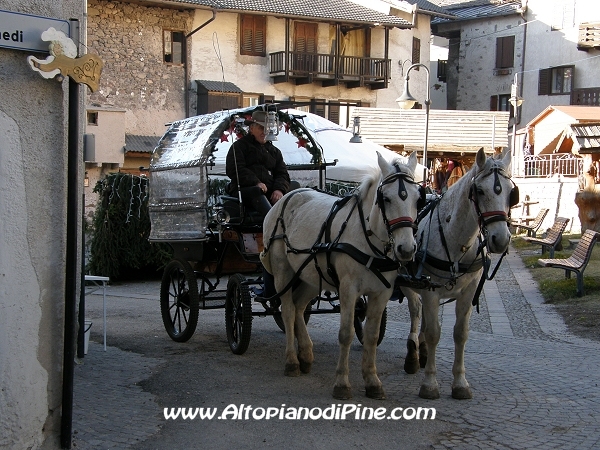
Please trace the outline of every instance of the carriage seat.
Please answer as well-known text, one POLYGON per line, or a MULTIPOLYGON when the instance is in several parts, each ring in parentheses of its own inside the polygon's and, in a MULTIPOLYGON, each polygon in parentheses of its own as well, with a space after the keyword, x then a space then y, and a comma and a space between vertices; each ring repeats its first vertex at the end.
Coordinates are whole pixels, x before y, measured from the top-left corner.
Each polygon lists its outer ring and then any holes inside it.
MULTIPOLYGON (((220 195, 221 204, 223 205, 224 210, 228 212, 230 216, 230 222, 235 224, 250 225, 262 225, 264 220, 264 216, 249 205, 244 205, 240 204, 238 197, 224 194, 225 195, 220 195)), ((301 187, 299 181, 292 180, 290 183, 290 191, 301 187)))
POLYGON ((223 209, 230 215, 230 223, 248 225, 262 225, 265 216, 255 210, 251 206, 240 204, 238 197, 226 195, 221 195, 220 198, 223 209))

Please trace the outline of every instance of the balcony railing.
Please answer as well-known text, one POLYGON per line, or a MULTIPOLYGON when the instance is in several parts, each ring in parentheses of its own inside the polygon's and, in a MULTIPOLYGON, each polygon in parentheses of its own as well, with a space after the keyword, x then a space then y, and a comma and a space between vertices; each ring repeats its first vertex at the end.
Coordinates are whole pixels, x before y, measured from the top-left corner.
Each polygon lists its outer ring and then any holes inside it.
POLYGON ((571 93, 571 99, 570 104, 573 105, 600 106, 600 88, 583 88, 579 89, 574 89, 571 93))
POLYGON ((391 68, 390 61, 383 58, 373 58, 349 56, 337 56, 329 54, 290 52, 281 51, 270 54, 270 74, 276 83, 293 81, 297 84, 304 84, 319 82, 324 86, 328 86, 345 83, 349 88, 363 86, 367 86, 373 89, 386 88, 390 78, 391 68))
POLYGON ((550 177, 559 174, 563 176, 575 177, 581 175, 583 170, 583 159, 570 153, 569 154, 547 155, 524 155, 524 177, 550 177))

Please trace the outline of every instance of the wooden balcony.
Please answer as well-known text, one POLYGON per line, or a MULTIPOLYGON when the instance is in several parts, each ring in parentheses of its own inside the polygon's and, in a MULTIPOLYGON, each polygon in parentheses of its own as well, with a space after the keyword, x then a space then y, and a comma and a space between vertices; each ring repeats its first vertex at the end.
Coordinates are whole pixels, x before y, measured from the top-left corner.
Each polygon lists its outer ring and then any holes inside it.
POLYGON ((343 82, 348 88, 367 87, 373 90, 387 88, 391 72, 390 59, 347 56, 339 56, 327 54, 292 52, 281 51, 270 54, 270 75, 275 83, 293 82, 297 85, 319 83, 324 87, 337 85, 343 82))

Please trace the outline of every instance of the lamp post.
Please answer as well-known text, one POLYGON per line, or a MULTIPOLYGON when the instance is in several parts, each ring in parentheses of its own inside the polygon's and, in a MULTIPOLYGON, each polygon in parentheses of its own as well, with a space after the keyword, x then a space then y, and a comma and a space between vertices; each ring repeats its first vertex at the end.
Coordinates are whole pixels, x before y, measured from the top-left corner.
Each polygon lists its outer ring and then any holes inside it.
POLYGON ((402 109, 411 109, 417 101, 409 92, 409 74, 412 69, 416 67, 423 67, 426 72, 426 98, 424 103, 425 105, 425 129, 424 138, 423 159, 424 171, 423 178, 424 186, 427 186, 427 153, 429 117, 431 101, 429 89, 430 77, 430 72, 428 67, 421 63, 411 64, 406 73, 404 91, 401 96, 395 100, 402 109))
POLYGON ((516 129, 518 113, 518 108, 523 104, 523 98, 518 95, 518 73, 515 73, 514 77, 514 81, 511 87, 511 97, 509 98, 509 102, 513 107, 514 114, 513 121, 512 151, 513 171, 513 176, 518 172, 518 168, 515 167, 514 161, 516 161, 516 129))

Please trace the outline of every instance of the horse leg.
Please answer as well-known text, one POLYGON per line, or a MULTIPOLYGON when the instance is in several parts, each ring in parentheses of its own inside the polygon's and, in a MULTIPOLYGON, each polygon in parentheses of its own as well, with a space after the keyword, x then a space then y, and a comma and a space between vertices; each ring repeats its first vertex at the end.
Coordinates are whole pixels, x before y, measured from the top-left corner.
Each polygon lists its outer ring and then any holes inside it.
MULTIPOLYGON (((424 368, 426 364, 428 357, 428 355, 427 344, 425 340, 424 333, 421 331, 419 335, 419 363, 421 368, 424 368)), ((425 328, 422 324, 421 329, 425 328)))
POLYGON ((422 294, 423 310, 423 319, 425 340, 429 353, 425 367, 425 376, 419 392, 419 397, 427 399, 435 399, 439 398, 439 386, 436 377, 437 370, 436 367, 436 350, 439 342, 441 329, 438 318, 439 302, 438 296, 434 293, 427 291, 422 294))
POLYGON ((362 371, 367 397, 375 399, 386 399, 385 393, 380 380, 377 375, 376 360, 377 343, 379 336, 381 318, 385 307, 391 294, 387 289, 381 294, 369 297, 367 305, 366 318, 367 318, 364 332, 362 362, 362 371))
POLYGON ((340 327, 338 337, 340 348, 338 362, 336 369, 336 377, 333 390, 333 397, 337 399, 344 400, 352 398, 351 385, 349 381, 349 356, 350 346, 354 336, 354 330, 353 326, 355 305, 358 294, 353 288, 350 293, 346 288, 343 292, 340 288, 339 297, 340 295, 340 327))
POLYGON ((472 311, 471 299, 474 292, 466 292, 457 302, 455 310, 456 316, 456 321, 453 332, 455 348, 455 357, 452 371, 453 375, 452 392, 452 397, 456 399, 472 399, 472 393, 469 384, 466 379, 465 374, 464 358, 466 342, 468 338, 469 328, 469 321, 472 311))
POLYGON ((281 315, 285 326, 286 344, 286 360, 285 364, 284 375, 289 376, 300 376, 300 366, 295 347, 295 324, 296 308, 293 302, 291 290, 280 296, 281 302, 281 315))
POLYGON ((299 368, 302 373, 309 373, 311 369, 314 360, 313 349, 313 344, 308 333, 304 317, 304 312, 307 306, 310 302, 319 292, 306 283, 303 283, 294 290, 295 314, 295 334, 298 344, 298 352, 299 368))
POLYGON ((420 356, 417 352, 417 348, 420 348, 419 342, 423 342, 423 337, 418 335, 421 320, 422 310, 420 297, 416 292, 406 289, 405 291, 405 295, 408 301, 411 324, 410 332, 407 341, 407 352, 404 364, 404 369, 406 373, 411 374, 418 372, 419 368, 419 360, 420 356))

